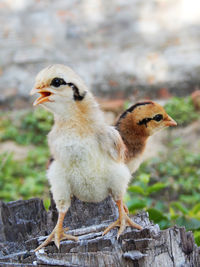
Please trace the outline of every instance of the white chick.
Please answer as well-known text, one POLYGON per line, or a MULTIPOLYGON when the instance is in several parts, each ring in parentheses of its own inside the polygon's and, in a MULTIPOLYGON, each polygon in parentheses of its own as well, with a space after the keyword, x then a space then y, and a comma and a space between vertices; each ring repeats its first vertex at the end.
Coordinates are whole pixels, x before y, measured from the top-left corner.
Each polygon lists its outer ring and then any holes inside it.
POLYGON ((51 153, 54 159, 48 170, 47 175, 59 215, 57 223, 54 229, 47 239, 36 249, 36 251, 50 243, 53 240, 59 249, 61 239, 65 239, 78 240, 74 236, 66 234, 63 228, 63 221, 66 213, 70 206, 72 196, 75 196, 82 201, 89 202, 99 202, 104 200, 110 193, 117 205, 119 210, 119 218, 106 229, 103 234, 105 234, 116 226, 119 226, 118 238, 127 225, 139 229, 143 228, 134 222, 129 218, 123 205, 123 198, 131 175, 127 167, 124 162, 125 152, 125 146, 117 130, 105 123, 103 114, 93 96, 79 76, 75 73, 70 68, 63 65, 52 65, 42 70, 37 76, 35 85, 30 94, 40 93, 40 97, 34 102, 34 105, 41 105, 54 114, 54 125, 48 136, 48 142, 51 153))

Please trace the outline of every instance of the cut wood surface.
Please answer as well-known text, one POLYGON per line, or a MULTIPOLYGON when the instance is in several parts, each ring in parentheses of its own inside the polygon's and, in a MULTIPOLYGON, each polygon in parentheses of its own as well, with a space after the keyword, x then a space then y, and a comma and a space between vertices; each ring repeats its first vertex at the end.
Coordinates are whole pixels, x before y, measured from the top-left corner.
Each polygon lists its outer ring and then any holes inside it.
POLYGON ((93 266, 114 266, 161 267, 200 267, 200 261, 199 248, 195 245, 192 233, 187 231, 182 227, 174 227, 161 231, 158 225, 155 225, 150 222, 147 213, 143 212, 132 217, 135 222, 143 226, 144 229, 140 231, 129 227, 125 231, 117 241, 117 229, 114 229, 104 236, 101 235, 106 226, 117 218, 117 210, 112 199, 110 197, 98 204, 90 203, 84 203, 74 198, 70 209, 66 216, 64 224, 70 228, 69 233, 80 237, 78 242, 70 241, 62 241, 59 251, 53 243, 36 253, 33 251, 52 230, 55 224, 57 215, 53 202, 50 210, 47 214, 40 199, 23 200, 7 203, 0 202, 0 266, 93 266))

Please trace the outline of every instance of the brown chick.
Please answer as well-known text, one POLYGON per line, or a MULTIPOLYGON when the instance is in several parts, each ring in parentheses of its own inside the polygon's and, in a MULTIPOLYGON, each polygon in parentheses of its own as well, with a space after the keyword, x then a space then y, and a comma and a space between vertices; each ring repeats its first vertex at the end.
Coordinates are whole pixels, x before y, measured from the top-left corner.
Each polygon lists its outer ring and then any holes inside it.
POLYGON ((129 108, 123 113, 121 115, 116 123, 116 127, 122 137, 123 141, 127 148, 126 159, 126 163, 128 166, 131 173, 135 172, 143 160, 143 153, 145 149, 148 138, 152 135, 160 130, 169 126, 176 126, 177 124, 166 112, 162 106, 152 101, 146 101, 142 102, 138 102, 129 108))

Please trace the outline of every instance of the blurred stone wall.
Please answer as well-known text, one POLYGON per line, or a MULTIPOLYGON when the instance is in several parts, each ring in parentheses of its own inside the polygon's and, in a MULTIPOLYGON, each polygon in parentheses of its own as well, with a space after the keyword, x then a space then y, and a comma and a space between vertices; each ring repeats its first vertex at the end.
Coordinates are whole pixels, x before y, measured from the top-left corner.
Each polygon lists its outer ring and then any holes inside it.
POLYGON ((58 0, 54 1, 48 0, 0 0, 0 102, 18 106, 21 100, 28 98, 28 94, 33 85, 36 73, 42 68, 53 63, 63 63, 73 67, 93 90, 96 95, 118 97, 129 95, 149 96, 154 95, 165 89, 174 94, 183 95, 192 91, 194 87, 199 85, 200 79, 200 0, 194 0, 100 0, 58 0))

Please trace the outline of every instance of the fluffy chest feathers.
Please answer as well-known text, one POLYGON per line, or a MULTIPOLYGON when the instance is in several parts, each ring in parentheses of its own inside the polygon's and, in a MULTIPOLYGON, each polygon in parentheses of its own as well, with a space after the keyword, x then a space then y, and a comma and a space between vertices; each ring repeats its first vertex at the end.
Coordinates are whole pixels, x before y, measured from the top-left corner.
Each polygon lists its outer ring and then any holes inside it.
POLYGON ((91 202, 98 202, 104 200, 110 192, 115 199, 119 199, 125 192, 130 176, 128 169, 123 162, 124 146, 118 132, 112 127, 108 126, 96 117, 96 120, 90 120, 90 122, 86 119, 82 125, 81 121, 66 121, 60 124, 56 123, 49 134, 48 137, 49 146, 52 154, 59 166, 58 172, 56 173, 49 175, 52 187, 61 180, 60 175, 56 174, 61 171, 64 181, 60 183, 58 191, 63 193, 67 189, 62 188, 63 183, 66 184, 71 195, 74 195, 82 201, 91 202))
POLYGON ((87 130, 80 127, 75 127, 72 123, 63 127, 54 127, 48 136, 48 140, 50 149, 52 154, 56 160, 63 162, 65 166, 75 167, 83 162, 91 160, 94 153, 98 148, 98 144, 95 138, 95 135, 91 128, 87 126, 87 130))
POLYGON ((54 156, 56 160, 60 162, 65 170, 67 180, 72 190, 72 194, 76 196, 80 199, 84 201, 99 201, 105 198, 108 194, 109 187, 108 182, 110 169, 109 164, 112 165, 111 160, 107 155, 102 152, 96 139, 94 133, 87 134, 87 136, 82 136, 73 129, 68 128, 65 132, 55 133, 53 130, 49 135, 49 143, 52 155, 54 156))

